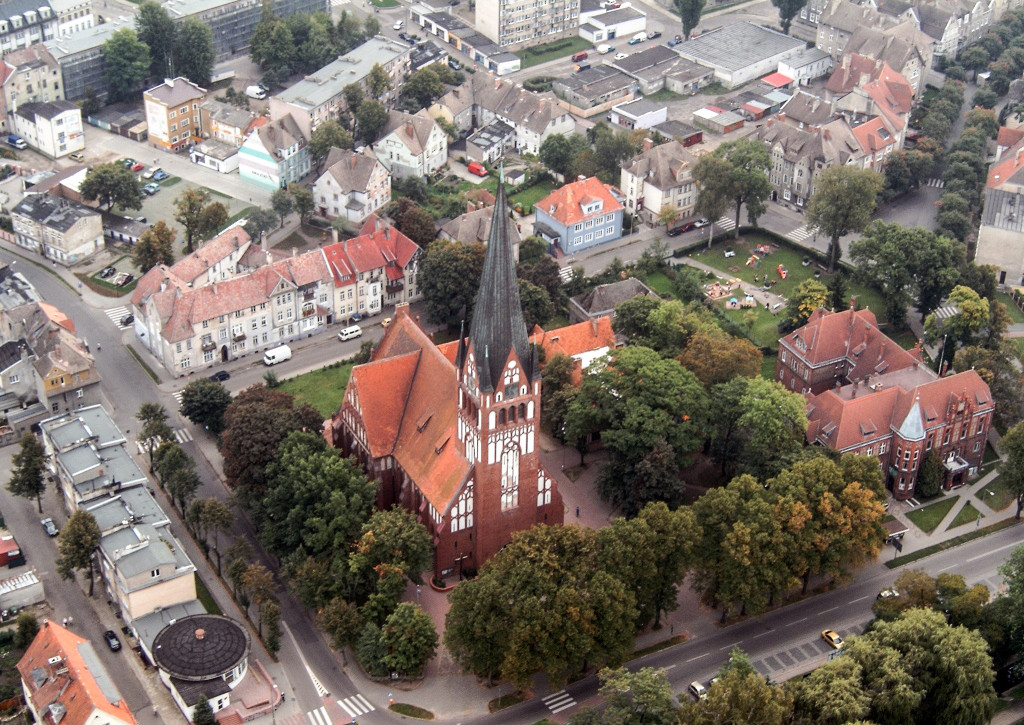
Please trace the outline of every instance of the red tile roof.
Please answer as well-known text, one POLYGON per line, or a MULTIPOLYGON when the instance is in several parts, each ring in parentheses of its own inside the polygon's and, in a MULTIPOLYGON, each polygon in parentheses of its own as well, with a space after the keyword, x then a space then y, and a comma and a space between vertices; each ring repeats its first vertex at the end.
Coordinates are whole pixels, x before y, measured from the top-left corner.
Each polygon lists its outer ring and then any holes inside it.
POLYGON ((860 54, 852 53, 844 56, 842 64, 834 70, 825 87, 828 92, 844 95, 861 86, 863 80, 876 70, 876 61, 860 54))
POLYGON ((171 272, 186 282, 195 281, 205 274, 209 268, 221 262, 238 249, 243 249, 250 243, 250 237, 240 223, 227 229, 197 249, 191 254, 184 257, 171 267, 171 272))
MULTIPOLYGON (((530 335, 531 341, 543 348, 545 352, 545 359, 549 361, 556 355, 561 354, 572 357, 605 348, 612 351, 617 345, 616 336, 609 316, 603 316, 595 319, 547 331, 536 325, 530 335)), ((573 374, 574 380, 578 385, 582 380, 582 366, 578 360, 573 374)))
POLYGON ((609 191, 610 186, 603 183, 595 176, 567 184, 536 203, 535 207, 542 210, 563 225, 574 224, 593 216, 603 215, 624 208, 609 191), (601 210, 588 215, 583 213, 581 205, 598 199, 603 202, 601 210))
POLYGON ((793 79, 779 72, 774 72, 762 78, 761 80, 776 88, 780 88, 785 87, 792 83, 793 79))
MULTIPOLYGON (((109 725, 116 723, 136 725, 135 719, 106 671, 92 673, 82 654, 82 650, 92 650, 92 644, 51 621, 46 621, 17 666, 35 709, 42 719, 42 725, 56 725, 51 709, 53 705, 64 706, 64 716, 59 719, 60 725, 82 725, 101 720, 109 725), (114 695, 113 701, 109 700, 105 692, 114 695), (97 676, 104 680, 103 688, 97 680, 97 676), (51 665, 52 658, 60 659, 51 665), (37 685, 37 677, 43 681, 37 685)), ((102 668, 100 661, 93 650, 89 661, 102 668)))
POLYGON ((874 74, 871 81, 865 85, 864 90, 874 102, 879 111, 886 119, 891 127, 897 130, 902 130, 906 124, 906 119, 913 105, 914 95, 913 88, 903 75, 892 69, 887 63, 883 62, 874 74))
MULTIPOLYGON (((329 254, 331 259, 344 259, 351 271, 359 273, 396 265, 402 271, 421 248, 397 229, 379 219, 375 214, 370 214, 360 231, 360 235, 349 240, 335 243, 324 248, 325 254, 329 254)), ((393 279, 401 279, 400 275, 393 279)))
POLYGON ((1011 147, 1015 144, 1024 139, 1024 129, 1002 126, 999 130, 997 138, 997 146, 1007 148, 1011 147))
POLYGON ((883 151, 897 143, 894 134, 881 115, 851 129, 864 151, 871 154, 883 151))
POLYGON ((1024 153, 1020 149, 1016 154, 1008 155, 1004 155, 1003 159, 997 163, 992 165, 989 170, 986 185, 989 188, 997 188, 1017 173, 1024 165, 1024 153))

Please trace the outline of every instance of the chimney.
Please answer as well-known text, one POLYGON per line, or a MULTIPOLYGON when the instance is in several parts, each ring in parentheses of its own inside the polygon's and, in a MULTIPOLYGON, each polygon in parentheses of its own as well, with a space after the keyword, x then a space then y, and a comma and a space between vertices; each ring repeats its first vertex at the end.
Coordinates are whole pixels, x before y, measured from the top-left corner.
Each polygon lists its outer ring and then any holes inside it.
POLYGON ((596 318, 590 318, 592 334, 596 337, 598 333, 598 324, 596 318))
POLYGON ((332 242, 337 243, 339 240, 339 233, 336 227, 332 226, 331 230, 332 242))
POLYGON ((650 138, 645 138, 643 142, 642 152, 646 152, 653 148, 653 140, 650 138))
POLYGON ((475 210, 476 208, 473 202, 471 201, 467 201, 466 206, 466 213, 469 213, 475 210))
POLYGON ((215 281, 211 283, 211 289, 213 294, 217 296, 217 286, 216 281, 215 281))
POLYGON ((413 126, 411 122, 407 122, 405 126, 405 131, 409 138, 413 138, 415 134, 414 135, 414 130, 413 126))
POLYGON ((858 391, 857 384, 855 383, 851 391, 851 399, 855 399, 858 391))
POLYGON ((292 247, 291 251, 291 255, 293 258, 297 256, 297 247, 292 247))
POLYGON ((580 182, 581 182, 585 181, 587 177, 581 174, 577 176, 577 181, 580 182))
POLYGON ((203 628, 199 628, 195 630, 195 636, 196 640, 201 641, 205 640, 205 632, 203 628))
POLYGON ((349 160, 350 162, 350 169, 354 169, 356 165, 356 156, 352 155, 349 160))
POLYGON ((164 82, 168 87, 173 89, 174 85, 174 79, 166 78, 165 77, 164 82))

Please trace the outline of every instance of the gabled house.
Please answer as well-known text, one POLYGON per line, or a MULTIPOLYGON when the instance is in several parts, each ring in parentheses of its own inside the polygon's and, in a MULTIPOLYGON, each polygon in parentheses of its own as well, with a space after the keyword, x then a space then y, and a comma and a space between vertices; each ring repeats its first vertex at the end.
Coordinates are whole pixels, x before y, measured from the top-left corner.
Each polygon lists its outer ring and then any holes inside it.
POLYGON ((102 222, 100 213, 90 207, 48 194, 28 193, 11 211, 16 244, 55 262, 68 266, 87 259, 104 247, 102 222))
POLYGON ((414 115, 391 109, 380 139, 373 144, 373 149, 379 161, 391 175, 403 178, 409 176, 425 177, 431 175, 447 163, 448 141, 447 135, 433 119, 423 110, 414 115))
POLYGON ((10 121, 14 132, 23 138, 30 147, 51 158, 56 159, 85 148, 85 141, 80 107, 63 99, 49 102, 34 102, 24 103, 11 114, 10 121))
POLYGON ((974 260, 976 264, 992 265, 997 268, 997 280, 999 284, 1024 284, 1024 140, 1013 141, 1018 134, 1015 130, 1000 129, 997 144, 1001 151, 997 160, 989 168, 984 196, 984 203, 974 260))
POLYGON ((805 325, 780 340, 776 379, 789 389, 807 395, 807 441, 839 452, 877 457, 889 489, 898 501, 912 498, 921 464, 926 455, 937 456, 942 463, 946 488, 964 484, 981 463, 995 405, 988 386, 974 369, 941 378, 921 361, 919 349, 907 352, 879 331, 871 312, 849 310, 840 312, 814 311, 805 325))
POLYGON ((625 197, 611 186, 603 183, 596 177, 582 178, 565 185, 535 204, 536 221, 534 227, 535 232, 551 244, 556 245, 566 254, 571 255, 590 247, 621 238, 625 197))
POLYGON ((245 139, 240 149, 238 164, 240 179, 269 190, 284 188, 287 184, 299 181, 311 172, 311 164, 307 138, 303 134, 290 114, 259 127, 245 139))
POLYGON ((636 278, 630 277, 611 283, 599 285, 588 291, 571 298, 569 302, 569 318, 572 323, 605 319, 612 320, 616 315, 616 309, 620 304, 637 297, 647 297, 651 299, 659 299, 658 295, 645 284, 636 278))
POLYGON ((349 221, 360 223, 387 203, 391 197, 391 175, 370 150, 359 153, 345 149, 332 149, 325 163, 325 170, 313 185, 314 204, 319 215, 328 218, 343 218, 349 221))
MULTIPOLYGON (((464 244, 486 243, 490 237, 490 230, 493 217, 493 212, 491 208, 481 204, 478 208, 468 201, 466 212, 454 218, 442 225, 439 231, 439 238, 457 242, 464 244)), ((518 263, 521 238, 517 225, 509 225, 509 234, 514 260, 518 263)))
POLYGON ((25 703, 37 723, 48 725, 136 725, 136 720, 111 676, 105 669, 99 656, 89 641, 62 627, 51 619, 43 622, 38 633, 17 665, 22 684, 25 703))
POLYGON ((884 63, 903 76, 911 86, 916 96, 924 89, 924 77, 931 67, 932 57, 931 46, 921 32, 908 23, 906 23, 886 31, 865 27, 857 28, 846 45, 843 56, 854 54, 873 59, 878 63, 884 63))
POLYGON ((677 141, 655 146, 649 139, 644 142, 643 151, 622 166, 620 174, 620 187, 625 197, 625 206, 631 213, 638 212, 645 223, 656 225, 663 209, 670 207, 677 209, 680 218, 692 217, 696 196, 696 188, 692 176, 692 169, 698 158, 677 141))
MULTIPOLYGON (((13 131, 13 122, 8 117, 24 104, 36 102, 43 103, 65 99, 64 85, 60 76, 60 68, 56 59, 46 46, 39 42, 16 49, 3 47, 0 51, 3 55, 0 65, 0 131, 6 134, 13 131)), ((4 33, 0 31, 0 48, 4 33)), ((0 17, 0 28, 5 21, 0 17)), ((0 6, 0 16, 4 12, 0 6)), ((12 4, 6 7, 13 9, 12 4)))
POLYGON ((771 163, 769 178, 773 186, 772 201, 790 202, 799 207, 804 207, 813 193, 815 181, 822 171, 833 166, 851 164, 859 165, 864 155, 856 135, 856 129, 851 129, 845 120, 840 118, 817 127, 799 128, 788 123, 771 120, 758 130, 758 137, 768 148, 771 163))
POLYGON ((593 363, 620 346, 616 334, 613 329, 610 316, 602 316, 549 331, 546 331, 537 324, 531 332, 531 342, 545 351, 545 361, 549 361, 555 356, 561 354, 570 358, 574 361, 573 382, 580 386, 585 372, 593 363))
POLYGON ((842 56, 850 39, 858 29, 867 27, 879 30, 886 30, 904 22, 917 23, 917 16, 912 8, 906 7, 897 16, 881 12, 871 3, 858 4, 850 0, 831 0, 818 16, 815 43, 817 48, 826 52, 837 60, 842 56))
POLYGON ((143 97, 149 142, 154 146, 163 150, 178 151, 202 140, 202 125, 200 111, 200 105, 206 101, 207 91, 184 77, 179 77, 172 79, 165 79, 164 82, 144 92, 143 97))
POLYGON ((226 143, 235 147, 240 147, 253 127, 257 116, 254 112, 240 108, 234 105, 213 99, 207 99, 200 106, 200 112, 202 129, 205 137, 226 143))

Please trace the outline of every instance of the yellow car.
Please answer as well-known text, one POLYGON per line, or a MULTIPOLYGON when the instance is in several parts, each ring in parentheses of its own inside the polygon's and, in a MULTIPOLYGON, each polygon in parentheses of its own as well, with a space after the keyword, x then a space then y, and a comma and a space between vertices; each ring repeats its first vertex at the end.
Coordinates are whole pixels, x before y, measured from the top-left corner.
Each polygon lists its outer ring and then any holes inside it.
POLYGON ((843 639, 833 630, 826 629, 822 631, 821 635, 823 639, 836 649, 842 649, 844 645, 843 639))
POLYGON ((392 318, 388 317, 383 319, 380 323, 382 327, 386 328, 391 324, 392 318))

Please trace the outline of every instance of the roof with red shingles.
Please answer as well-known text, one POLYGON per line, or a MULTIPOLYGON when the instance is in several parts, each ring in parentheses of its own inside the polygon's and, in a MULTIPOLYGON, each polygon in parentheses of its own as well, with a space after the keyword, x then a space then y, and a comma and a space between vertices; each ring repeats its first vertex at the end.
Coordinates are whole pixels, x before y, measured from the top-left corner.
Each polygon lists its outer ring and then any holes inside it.
POLYGON ((589 178, 564 185, 536 203, 535 208, 542 210, 563 225, 575 224, 589 217, 606 214, 624 208, 610 192, 610 186, 603 183, 596 177, 589 178), (582 206, 599 198, 603 203, 600 211, 589 214, 583 213, 582 206))
POLYGON ((844 95, 861 86, 863 81, 875 71, 876 61, 871 58, 856 53, 852 53, 845 56, 841 65, 835 69, 827 82, 825 87, 827 91, 837 94, 844 95))
POLYGON ((1015 154, 1004 154, 1003 160, 990 166, 986 184, 987 188, 997 188, 1015 176, 1024 166, 1024 153, 1020 149, 1015 154))
POLYGON ((997 139, 997 146, 1007 148, 1011 147, 1015 144, 1024 139, 1024 129, 1016 128, 1010 128, 1006 126, 1001 126, 998 132, 997 139))
POLYGON ((128 707, 88 641, 51 621, 46 621, 16 666, 36 711, 42 717, 43 725, 56 725, 51 709, 53 705, 62 705, 65 711, 63 717, 59 719, 60 725, 85 725, 90 722, 102 720, 108 725, 116 723, 135 725, 136 721, 128 707), (60 662, 50 665, 50 659, 59 656, 60 662))
POLYGON ((875 103, 878 110, 886 119, 890 126, 898 130, 904 129, 908 115, 913 105, 914 95, 913 88, 903 75, 892 69, 887 63, 882 62, 870 81, 864 86, 864 90, 875 103))
POLYGON ((895 144, 896 140, 885 120, 882 116, 877 116, 872 119, 852 129, 858 142, 866 153, 875 153, 895 144))

